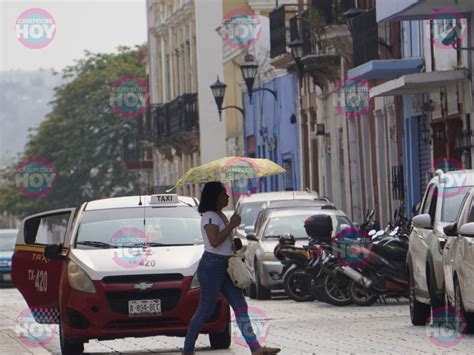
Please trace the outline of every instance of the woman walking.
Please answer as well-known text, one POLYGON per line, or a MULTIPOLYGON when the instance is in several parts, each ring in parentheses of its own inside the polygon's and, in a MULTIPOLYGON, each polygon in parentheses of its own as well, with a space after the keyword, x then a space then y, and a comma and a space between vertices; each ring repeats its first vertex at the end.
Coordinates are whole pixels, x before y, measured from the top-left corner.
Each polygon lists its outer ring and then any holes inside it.
POLYGON ((230 304, 235 314, 237 323, 253 355, 264 355, 277 354, 281 349, 260 346, 252 328, 248 314, 248 307, 242 291, 233 284, 227 272, 228 258, 233 254, 231 234, 234 228, 240 225, 241 217, 234 213, 229 222, 222 211, 229 203, 229 198, 224 185, 220 182, 209 182, 204 186, 198 210, 202 214, 201 223, 201 230, 205 250, 198 267, 197 274, 200 285, 200 300, 197 310, 190 323, 184 344, 183 354, 193 354, 196 340, 203 325, 212 314, 216 306, 219 293, 221 292, 230 304))

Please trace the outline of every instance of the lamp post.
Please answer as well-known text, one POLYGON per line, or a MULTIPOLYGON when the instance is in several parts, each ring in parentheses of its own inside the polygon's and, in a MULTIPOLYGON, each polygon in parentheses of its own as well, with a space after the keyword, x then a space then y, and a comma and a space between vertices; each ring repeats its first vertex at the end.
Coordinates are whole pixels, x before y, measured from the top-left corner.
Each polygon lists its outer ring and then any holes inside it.
POLYGON ((230 106, 222 107, 224 97, 226 88, 228 86, 224 83, 220 82, 219 77, 217 77, 217 81, 213 84, 210 87, 217 106, 219 114, 219 118, 221 122, 222 118, 221 116, 222 112, 222 111, 228 109, 233 108, 239 110, 245 118, 245 113, 243 109, 237 106, 230 106))
POLYGON ((274 97, 277 101, 277 95, 276 91, 266 88, 260 88, 254 89, 253 87, 257 73, 258 69, 258 65, 255 60, 254 55, 248 54, 244 56, 243 61, 240 66, 241 73, 246 85, 249 96, 250 105, 252 102, 252 96, 253 92, 262 91, 269 91, 274 97))

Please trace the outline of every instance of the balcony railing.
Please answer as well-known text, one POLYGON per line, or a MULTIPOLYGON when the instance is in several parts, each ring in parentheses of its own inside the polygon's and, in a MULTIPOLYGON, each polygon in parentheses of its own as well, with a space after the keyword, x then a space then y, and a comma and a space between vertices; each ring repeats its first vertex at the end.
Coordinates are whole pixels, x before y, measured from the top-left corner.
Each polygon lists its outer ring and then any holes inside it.
POLYGON ((163 105, 154 105, 151 110, 152 132, 152 139, 155 144, 159 144, 160 138, 169 138, 183 132, 189 132, 198 131, 199 127, 198 104, 198 98, 197 94, 185 94, 163 105))

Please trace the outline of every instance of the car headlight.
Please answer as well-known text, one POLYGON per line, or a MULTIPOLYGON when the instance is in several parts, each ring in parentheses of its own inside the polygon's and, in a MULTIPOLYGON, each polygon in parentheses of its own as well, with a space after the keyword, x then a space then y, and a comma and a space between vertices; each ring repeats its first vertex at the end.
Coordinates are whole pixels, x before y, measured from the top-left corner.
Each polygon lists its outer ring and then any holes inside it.
POLYGON ((274 256, 273 252, 267 252, 263 253, 261 260, 264 261, 277 261, 276 257, 274 256))
POLYGON ((200 285, 197 275, 197 273, 195 273, 191 282, 190 289, 195 289, 200 287, 200 285))
POLYGON ((75 263, 70 260, 67 267, 68 280, 71 287, 76 290, 88 293, 96 293, 96 290, 92 281, 85 271, 75 263))

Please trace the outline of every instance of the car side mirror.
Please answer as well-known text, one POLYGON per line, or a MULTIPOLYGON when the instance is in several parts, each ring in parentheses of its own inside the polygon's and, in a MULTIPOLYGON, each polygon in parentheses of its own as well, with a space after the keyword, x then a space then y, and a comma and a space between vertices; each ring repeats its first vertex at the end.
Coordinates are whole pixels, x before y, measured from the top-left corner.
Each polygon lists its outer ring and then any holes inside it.
POLYGON ((44 256, 49 259, 56 260, 63 260, 66 258, 65 257, 62 253, 63 245, 61 244, 53 244, 55 245, 50 245, 45 248, 44 252, 44 256))
POLYGON ((452 223, 447 225, 443 228, 443 230, 445 235, 449 237, 456 237, 457 235, 457 225, 456 223, 452 223))
POLYGON ((474 237, 474 223, 471 222, 463 225, 459 228, 459 232, 458 233, 462 236, 470 237, 474 237))
POLYGON ((258 240, 255 235, 256 234, 248 234, 246 237, 246 239, 250 241, 254 241, 257 242, 258 240))
POLYGON ((428 214, 423 214, 413 217, 412 223, 415 228, 430 229, 432 228, 431 216, 428 214))
POLYGON ((255 230, 254 226, 245 226, 244 229, 246 235, 250 234, 254 234, 255 230))

